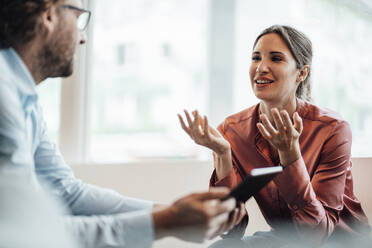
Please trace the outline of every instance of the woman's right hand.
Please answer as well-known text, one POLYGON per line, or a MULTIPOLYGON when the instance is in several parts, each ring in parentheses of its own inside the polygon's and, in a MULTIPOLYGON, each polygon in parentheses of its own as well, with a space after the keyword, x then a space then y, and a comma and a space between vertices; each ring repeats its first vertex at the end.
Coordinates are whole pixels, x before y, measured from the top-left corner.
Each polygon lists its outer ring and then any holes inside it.
POLYGON ((228 141, 224 139, 222 135, 215 129, 208 125, 208 120, 205 115, 203 119, 199 114, 197 110, 192 112, 193 120, 187 110, 184 110, 188 126, 185 123, 181 115, 179 113, 178 116, 179 120, 182 127, 185 132, 193 139, 195 143, 209 148, 214 151, 217 155, 222 156, 230 152, 230 145, 228 141))

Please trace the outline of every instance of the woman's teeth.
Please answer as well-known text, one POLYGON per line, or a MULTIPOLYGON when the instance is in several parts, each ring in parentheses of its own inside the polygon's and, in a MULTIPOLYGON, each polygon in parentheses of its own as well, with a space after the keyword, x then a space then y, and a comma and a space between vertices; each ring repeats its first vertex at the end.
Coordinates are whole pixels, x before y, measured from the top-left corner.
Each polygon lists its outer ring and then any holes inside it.
POLYGON ((274 81, 262 80, 256 80, 254 81, 258 84, 266 84, 271 83, 274 81))

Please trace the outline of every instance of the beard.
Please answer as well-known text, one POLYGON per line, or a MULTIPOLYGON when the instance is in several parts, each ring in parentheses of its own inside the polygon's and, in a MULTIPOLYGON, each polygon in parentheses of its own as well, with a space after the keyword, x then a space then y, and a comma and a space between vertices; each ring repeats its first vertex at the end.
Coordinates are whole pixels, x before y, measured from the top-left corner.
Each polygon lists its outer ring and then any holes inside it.
POLYGON ((46 78, 61 77, 67 77, 73 74, 73 58, 69 59, 64 58, 64 57, 59 54, 54 52, 53 49, 55 49, 51 47, 45 49, 42 54, 39 55, 42 57, 43 64, 42 62, 41 67, 43 74, 46 78))
POLYGON ((43 75, 47 78, 50 77, 67 77, 72 75, 73 71, 74 63, 75 43, 70 35, 66 32, 57 32, 55 36, 47 43, 39 54, 39 65, 43 75))

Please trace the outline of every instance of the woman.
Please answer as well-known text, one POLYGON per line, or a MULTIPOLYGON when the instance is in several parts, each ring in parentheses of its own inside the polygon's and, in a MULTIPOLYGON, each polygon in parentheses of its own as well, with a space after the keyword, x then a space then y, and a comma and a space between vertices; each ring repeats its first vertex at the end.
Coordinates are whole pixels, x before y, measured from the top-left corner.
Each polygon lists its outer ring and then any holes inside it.
MULTIPOLYGON (((197 111, 193 112, 193 118, 185 111, 188 125, 179 117, 182 127, 196 143, 213 149, 215 169, 210 180, 210 186, 227 186, 233 189, 253 168, 279 165, 283 166, 283 172, 279 175, 262 190, 254 196, 267 222, 273 230, 267 233, 259 233, 238 242, 237 247, 278 247, 286 245, 289 241, 288 236, 302 242, 308 242, 312 245, 318 245, 327 240, 332 241, 340 237, 360 237, 369 233, 370 229, 368 222, 359 202, 354 195, 350 158, 352 137, 349 125, 336 113, 322 109, 310 103, 310 81, 312 54, 312 46, 310 41, 305 35, 293 28, 286 26, 275 25, 264 30, 257 38, 254 44, 250 69, 250 78, 253 91, 260 103, 229 117, 218 127, 218 132, 209 126, 207 118, 202 118, 197 111)), ((233 247, 224 240, 212 247, 233 247)))

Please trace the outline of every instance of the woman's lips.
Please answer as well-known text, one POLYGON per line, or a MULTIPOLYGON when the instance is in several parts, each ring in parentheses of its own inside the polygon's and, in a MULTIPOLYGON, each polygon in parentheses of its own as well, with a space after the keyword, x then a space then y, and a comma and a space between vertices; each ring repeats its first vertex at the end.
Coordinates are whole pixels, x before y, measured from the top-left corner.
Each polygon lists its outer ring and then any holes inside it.
POLYGON ((259 80, 254 80, 255 84, 259 86, 263 86, 268 85, 274 82, 274 80, 270 80, 264 79, 266 80, 257 79, 259 80))

